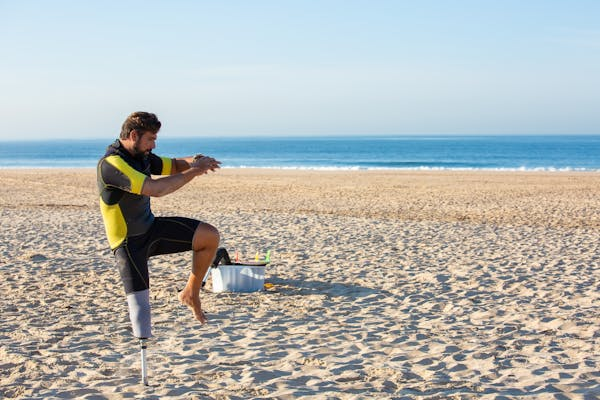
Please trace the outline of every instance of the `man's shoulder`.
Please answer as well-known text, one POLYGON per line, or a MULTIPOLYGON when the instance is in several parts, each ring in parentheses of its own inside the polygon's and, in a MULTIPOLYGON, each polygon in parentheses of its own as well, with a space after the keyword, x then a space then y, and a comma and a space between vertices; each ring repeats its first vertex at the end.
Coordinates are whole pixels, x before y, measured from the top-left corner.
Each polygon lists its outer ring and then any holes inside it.
POLYGON ((99 161, 99 165, 101 165, 100 169, 107 168, 111 169, 111 168, 119 170, 123 172, 126 170, 128 171, 132 169, 137 170, 133 164, 125 157, 119 154, 109 154, 102 157, 99 161))
POLYGON ((98 167, 104 166, 108 166, 117 167, 118 169, 118 165, 123 164, 130 164, 125 159, 118 154, 106 154, 100 158, 98 162, 98 167))
POLYGON ((117 168, 121 165, 128 165, 133 167, 130 157, 126 157, 122 149, 122 146, 119 140, 116 140, 108 146, 106 150, 104 155, 99 160, 98 164, 109 164, 117 168))
POLYGON ((106 184, 112 184, 118 187, 124 187, 129 185, 129 182, 133 180, 138 181, 144 176, 142 172, 137 169, 128 161, 127 157, 124 157, 119 154, 107 154, 98 161, 97 174, 98 180, 100 180, 106 184))

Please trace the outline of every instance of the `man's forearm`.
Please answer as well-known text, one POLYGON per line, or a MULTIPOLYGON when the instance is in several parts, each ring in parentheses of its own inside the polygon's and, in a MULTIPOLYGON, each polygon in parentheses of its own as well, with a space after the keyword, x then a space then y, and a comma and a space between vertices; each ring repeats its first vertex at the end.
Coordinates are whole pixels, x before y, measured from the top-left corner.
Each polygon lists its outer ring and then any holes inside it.
POLYGON ((194 177, 198 175, 195 171, 190 170, 188 165, 188 170, 176 174, 161 178, 155 179, 148 177, 144 182, 141 193, 148 196, 159 197, 169 194, 177 190, 193 179, 194 177))
POLYGON ((184 157, 182 158, 177 158, 173 159, 174 170, 174 174, 182 172, 188 170, 190 167, 190 165, 193 161, 193 157, 184 157))

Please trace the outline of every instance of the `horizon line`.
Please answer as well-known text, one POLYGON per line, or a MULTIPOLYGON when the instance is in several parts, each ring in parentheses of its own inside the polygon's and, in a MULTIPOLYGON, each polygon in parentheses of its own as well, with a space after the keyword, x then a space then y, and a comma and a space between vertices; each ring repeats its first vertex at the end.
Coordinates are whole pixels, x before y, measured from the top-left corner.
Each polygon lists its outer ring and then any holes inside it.
MULTIPOLYGON (((315 135, 311 134, 275 135, 266 134, 248 135, 207 135, 201 134, 197 135, 175 136, 169 136, 161 135, 159 139, 169 138, 178 140, 183 139, 252 139, 319 139, 342 138, 366 138, 364 139, 396 138, 411 137, 409 138, 446 137, 524 137, 569 136, 573 137, 580 136, 600 136, 600 133, 426 133, 404 133, 402 134, 337 134, 315 135)), ((0 138, 0 143, 5 142, 45 142, 68 141, 92 141, 118 139, 118 134, 112 137, 104 136, 97 136, 84 138, 70 137, 56 137, 51 139, 35 137, 25 138, 0 138)))

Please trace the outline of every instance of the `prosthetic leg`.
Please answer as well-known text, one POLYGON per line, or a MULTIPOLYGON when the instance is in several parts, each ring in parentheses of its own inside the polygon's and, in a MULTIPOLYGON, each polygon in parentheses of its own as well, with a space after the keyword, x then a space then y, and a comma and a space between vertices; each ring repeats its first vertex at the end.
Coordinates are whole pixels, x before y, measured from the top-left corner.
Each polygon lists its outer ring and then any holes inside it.
POLYGON ((147 347, 146 342, 147 339, 140 339, 141 355, 141 375, 142 383, 144 386, 148 386, 147 368, 146 357, 146 351, 147 347))
POLYGON ((151 311, 149 297, 149 290, 142 290, 144 291, 134 292, 127 295, 127 299, 129 310, 130 319, 132 324, 133 331, 133 335, 139 339, 141 360, 141 376, 143 385, 148 386, 146 354, 147 346, 147 339, 152 336, 151 329, 151 311))

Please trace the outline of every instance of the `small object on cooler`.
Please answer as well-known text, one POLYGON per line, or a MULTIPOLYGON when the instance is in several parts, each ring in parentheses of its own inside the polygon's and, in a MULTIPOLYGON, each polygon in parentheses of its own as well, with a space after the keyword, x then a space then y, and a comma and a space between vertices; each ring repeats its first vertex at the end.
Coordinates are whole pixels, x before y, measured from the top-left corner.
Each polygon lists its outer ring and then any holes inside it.
POLYGON ((259 261, 259 252, 257 251, 255 255, 255 261, 259 261))
POLYGON ((271 250, 268 250, 265 257, 265 262, 268 263, 270 262, 271 250))

